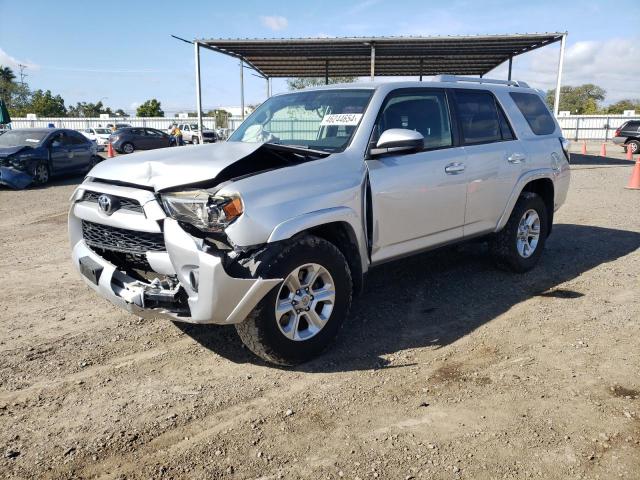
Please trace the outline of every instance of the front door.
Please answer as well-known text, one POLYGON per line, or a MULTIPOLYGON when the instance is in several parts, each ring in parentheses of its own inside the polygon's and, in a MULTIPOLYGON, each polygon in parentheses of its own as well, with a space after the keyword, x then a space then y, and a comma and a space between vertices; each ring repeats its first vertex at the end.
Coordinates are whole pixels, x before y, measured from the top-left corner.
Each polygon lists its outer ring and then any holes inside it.
POLYGON ((465 151, 455 146, 446 92, 439 89, 403 89, 392 93, 385 101, 375 127, 372 144, 376 142, 380 133, 392 128, 414 129, 424 136, 425 148, 420 152, 390 154, 366 160, 370 181, 373 224, 370 233, 372 262, 376 263, 448 242, 462 237, 466 197, 465 151))

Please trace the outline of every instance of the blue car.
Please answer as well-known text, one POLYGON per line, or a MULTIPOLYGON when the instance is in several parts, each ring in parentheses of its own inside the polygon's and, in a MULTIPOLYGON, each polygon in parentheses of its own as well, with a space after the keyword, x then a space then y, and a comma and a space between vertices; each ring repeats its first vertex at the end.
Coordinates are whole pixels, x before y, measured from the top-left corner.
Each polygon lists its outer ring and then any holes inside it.
POLYGON ((103 159, 97 155, 97 145, 76 131, 67 129, 22 129, 10 130, 0 136, 0 184, 16 189, 24 188, 32 184, 46 184, 52 177, 62 175, 85 174, 97 163, 103 159))

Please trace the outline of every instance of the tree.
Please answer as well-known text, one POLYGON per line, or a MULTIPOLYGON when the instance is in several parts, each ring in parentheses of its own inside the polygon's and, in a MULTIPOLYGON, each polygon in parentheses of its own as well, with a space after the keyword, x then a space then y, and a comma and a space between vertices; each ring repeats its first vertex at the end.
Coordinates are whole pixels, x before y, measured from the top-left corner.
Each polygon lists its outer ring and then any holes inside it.
POLYGON ((39 116, 44 117, 62 117, 66 115, 67 110, 65 106, 63 98, 59 95, 54 96, 50 90, 42 91, 44 90, 35 90, 31 96, 31 100, 28 106, 29 113, 34 113, 39 116))
POLYGON ((138 107, 136 113, 138 117, 164 117, 164 112, 161 108, 161 104, 158 100, 154 98, 146 101, 138 107))
MULTIPOLYGON (((297 90, 306 88, 310 87, 319 86, 325 85, 325 77, 297 77, 293 78, 287 79, 287 82, 289 90, 297 90)), ((352 83, 357 81, 357 77, 328 77, 328 84, 345 83, 352 83)))
MULTIPOLYGON (((593 84, 585 84, 577 87, 569 86, 565 86, 561 87, 560 101, 559 110, 564 111, 569 111, 573 114, 581 115, 588 114, 597 114, 600 108, 599 103, 605 99, 606 91, 602 88, 593 84)), ((546 103, 552 110, 555 96, 555 88, 547 92, 546 103)))
POLYGON ((625 110, 634 110, 638 113, 640 113, 640 99, 624 99, 608 106, 606 110, 606 114, 623 114, 625 110))
POLYGON ((229 119, 232 115, 231 113, 225 110, 221 109, 214 109, 207 112, 206 117, 214 117, 216 126, 220 128, 228 128, 228 123, 229 119))
POLYGON ((84 117, 93 118, 98 117, 102 114, 114 115, 110 107, 105 107, 101 101, 96 102, 98 103, 77 102, 76 106, 70 106, 68 110, 68 115, 72 117, 84 117))
POLYGON ((9 67, 0 66, 0 80, 10 83, 14 81, 16 77, 11 68, 9 67))
POLYGON ((5 101, 6 105, 10 105, 10 97, 13 90, 16 85, 14 81, 16 77, 11 68, 9 67, 0 66, 0 98, 5 101))
POLYGON ((118 109, 114 112, 114 116, 121 117, 128 117, 129 115, 122 109, 118 109))

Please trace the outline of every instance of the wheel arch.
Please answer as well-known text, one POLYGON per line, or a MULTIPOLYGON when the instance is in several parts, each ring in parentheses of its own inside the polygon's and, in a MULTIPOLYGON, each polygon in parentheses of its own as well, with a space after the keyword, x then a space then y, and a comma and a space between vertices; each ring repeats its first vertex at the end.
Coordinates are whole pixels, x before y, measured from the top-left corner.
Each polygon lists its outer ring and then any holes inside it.
POLYGON ((506 224, 521 193, 525 191, 535 193, 541 196, 547 208, 548 218, 548 231, 549 235, 551 232, 555 207, 555 188, 553 172, 551 169, 540 169, 526 174, 519 180, 497 225, 496 232, 501 230, 506 224))
POLYGON ((274 228, 268 240, 269 243, 285 240, 302 233, 308 233, 324 239, 335 245, 345 258, 351 271, 354 293, 359 292, 362 288, 364 272, 367 268, 367 258, 361 221, 355 211, 347 207, 335 207, 305 214, 283 222, 274 228))
POLYGON ((551 232, 553 224, 554 207, 555 191, 553 181, 548 178, 541 178, 539 179, 533 180, 526 184, 522 190, 538 194, 543 200, 547 209, 548 219, 548 236, 551 232))

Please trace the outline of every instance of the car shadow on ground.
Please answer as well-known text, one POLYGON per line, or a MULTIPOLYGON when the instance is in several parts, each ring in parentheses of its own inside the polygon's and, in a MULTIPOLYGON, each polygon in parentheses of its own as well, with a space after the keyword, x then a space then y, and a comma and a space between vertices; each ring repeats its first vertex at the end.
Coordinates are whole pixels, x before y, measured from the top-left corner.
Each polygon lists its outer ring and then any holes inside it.
MULTIPOLYGON (((521 275, 504 272, 495 268, 484 244, 478 243, 443 249, 418 255, 372 269, 367 277, 364 292, 354 299, 350 314, 335 343, 324 355, 294 369, 306 372, 352 371, 387 367, 388 363, 383 357, 405 349, 429 346, 438 348, 456 341, 523 301, 535 296, 553 297, 569 302, 574 298, 589 295, 589 291, 578 292, 556 287, 602 264, 618 259, 640 248, 640 233, 592 226, 560 224, 555 226, 539 265, 532 271, 521 275)), ((263 363, 243 347, 233 327, 200 326, 175 323, 178 328, 208 349, 236 363, 263 363)))
POLYGON ((590 166, 632 166, 634 161, 623 158, 618 158, 594 155, 587 155, 572 153, 571 156, 571 165, 590 166))

